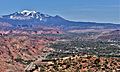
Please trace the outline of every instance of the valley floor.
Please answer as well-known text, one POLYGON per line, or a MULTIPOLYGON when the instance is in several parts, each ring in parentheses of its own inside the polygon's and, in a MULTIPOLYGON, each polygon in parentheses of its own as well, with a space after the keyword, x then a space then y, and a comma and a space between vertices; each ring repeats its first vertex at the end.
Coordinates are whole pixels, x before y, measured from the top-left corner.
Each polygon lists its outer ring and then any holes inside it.
POLYGON ((48 32, 45 32, 45 34, 24 34, 24 32, 21 34, 12 34, 14 33, 2 34, 0 36, 0 71, 5 72, 119 72, 120 70, 120 30, 106 30, 108 31, 100 30, 93 30, 89 32, 89 30, 85 30, 85 32, 67 32, 57 31, 56 33, 55 29, 52 35, 47 29, 48 32))

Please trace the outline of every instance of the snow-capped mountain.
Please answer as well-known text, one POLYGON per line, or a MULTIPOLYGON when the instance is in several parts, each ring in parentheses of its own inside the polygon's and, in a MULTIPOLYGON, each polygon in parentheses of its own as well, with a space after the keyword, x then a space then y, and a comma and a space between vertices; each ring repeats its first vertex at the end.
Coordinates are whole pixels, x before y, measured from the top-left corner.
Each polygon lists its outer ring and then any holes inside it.
POLYGON ((3 18, 11 19, 16 20, 23 20, 36 19, 41 21, 47 18, 52 17, 46 14, 43 14, 39 12, 26 10, 24 10, 20 12, 16 12, 12 14, 3 16, 3 18))
POLYGON ((61 17, 57 15, 55 16, 51 16, 47 14, 44 14, 39 12, 26 10, 24 10, 20 12, 16 12, 8 15, 4 15, 0 17, 0 22, 7 22, 11 24, 16 27, 17 26, 31 26, 29 27, 36 25, 44 25, 47 26, 45 25, 50 26, 52 25, 53 26, 56 25, 54 26, 58 25, 67 24, 66 22, 68 22, 68 21, 61 17))
POLYGON ((0 22, 6 22, 10 24, 12 25, 10 26, 17 27, 32 27, 45 25, 43 26, 49 26, 54 27, 52 26, 57 27, 55 26, 60 27, 61 27, 65 29, 68 28, 66 29, 71 28, 69 29, 73 28, 71 29, 76 28, 74 29, 79 28, 120 28, 120 24, 104 23, 87 22, 76 22, 67 20, 57 15, 55 16, 51 16, 47 14, 45 14, 35 11, 24 10, 20 12, 16 12, 8 15, 0 16, 0 22))

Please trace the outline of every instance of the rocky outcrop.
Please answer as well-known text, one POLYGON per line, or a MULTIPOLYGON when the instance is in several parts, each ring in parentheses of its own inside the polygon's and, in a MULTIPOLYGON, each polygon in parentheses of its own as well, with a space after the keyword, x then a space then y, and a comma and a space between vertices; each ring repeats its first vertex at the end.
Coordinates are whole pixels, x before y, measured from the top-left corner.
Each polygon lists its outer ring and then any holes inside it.
MULTIPOLYGON (((120 59, 118 58, 109 58, 99 57, 91 55, 82 55, 84 56, 78 55, 73 55, 73 56, 56 59, 48 60, 44 60, 41 62, 46 62, 46 64, 36 64, 36 69, 34 64, 33 67, 31 65, 31 69, 32 71, 31 72, 118 72, 120 71, 120 59), (34 66, 34 70, 33 68, 34 66)), ((29 72, 31 71, 29 70, 25 71, 28 72, 29 72)))
POLYGON ((37 36, 22 35, 16 36, 11 35, 13 36, 8 35, 10 36, 0 36, 0 70, 2 70, 2 72, 5 72, 3 71, 7 72, 11 71, 12 72, 23 72, 25 67, 32 62, 33 62, 41 56, 42 54, 47 53, 53 50, 53 49, 45 47, 47 46, 45 45, 51 41, 51 38, 47 37, 39 36, 35 37, 37 36))

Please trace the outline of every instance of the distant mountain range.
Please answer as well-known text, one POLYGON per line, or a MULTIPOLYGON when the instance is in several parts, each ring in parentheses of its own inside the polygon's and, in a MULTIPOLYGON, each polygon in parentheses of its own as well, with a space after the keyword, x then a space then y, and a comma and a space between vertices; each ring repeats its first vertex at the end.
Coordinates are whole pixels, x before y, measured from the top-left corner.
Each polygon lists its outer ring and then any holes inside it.
MULTIPOLYGON (((103 23, 87 22, 76 22, 67 20, 57 15, 55 16, 51 16, 47 14, 43 14, 39 12, 26 10, 24 10, 20 12, 16 12, 12 14, 6 15, 0 17, 0 24, 5 23, 3 24, 7 24, 7 26, 7 27, 17 28, 20 27, 24 27, 31 28, 41 26, 56 27, 58 27, 64 29, 75 29, 73 28, 77 29, 82 28, 82 29, 87 28, 97 28, 97 29, 101 28, 99 29, 104 28, 111 28, 115 29, 113 28, 117 29, 115 28, 119 29, 120 27, 120 25, 118 24, 107 23, 103 23)), ((3 25, 1 26, 6 26, 6 25, 3 25)))

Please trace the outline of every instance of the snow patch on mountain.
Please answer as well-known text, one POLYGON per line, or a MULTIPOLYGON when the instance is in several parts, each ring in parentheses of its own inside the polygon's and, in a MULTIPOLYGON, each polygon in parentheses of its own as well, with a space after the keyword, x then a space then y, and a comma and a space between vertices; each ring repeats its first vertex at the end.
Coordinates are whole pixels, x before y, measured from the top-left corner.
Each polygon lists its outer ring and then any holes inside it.
POLYGON ((43 21, 52 16, 49 15, 40 13, 40 12, 33 11, 25 10, 24 10, 20 12, 16 12, 12 14, 5 16, 5 18, 7 18, 15 20, 17 19, 18 20, 23 20, 34 19, 38 20, 43 21))
POLYGON ((36 14, 38 12, 34 11, 23 10, 23 11, 19 13, 27 15, 32 14, 36 14))

